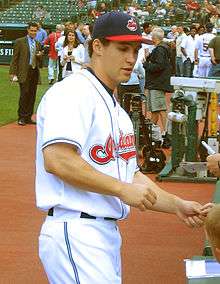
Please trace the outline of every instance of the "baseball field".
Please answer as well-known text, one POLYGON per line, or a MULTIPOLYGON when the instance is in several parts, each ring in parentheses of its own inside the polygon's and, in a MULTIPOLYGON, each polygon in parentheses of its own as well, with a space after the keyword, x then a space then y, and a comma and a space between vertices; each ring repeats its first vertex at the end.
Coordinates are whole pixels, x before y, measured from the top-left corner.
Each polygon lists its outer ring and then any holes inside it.
MULTIPOLYGON (((0 213, 0 222, 1 226, 0 235, 0 284, 44 284, 48 283, 38 257, 38 234, 45 215, 36 208, 35 203, 34 183, 35 169, 35 146, 36 130, 34 125, 18 126, 16 122, 17 118, 18 86, 9 82, 7 66, 0 66, 0 180, 0 198, 1 202, 0 213)), ((175 216, 152 212, 142 213, 133 209, 129 218, 119 223, 123 237, 122 255, 123 279, 123 284, 186 284, 184 258, 190 258, 194 255, 201 255, 203 249, 204 237, 203 229, 191 229, 182 224, 175 216)), ((164 189, 183 198, 206 203, 211 200, 215 184, 191 184, 162 182, 158 184, 164 189)), ((42 84, 38 87, 37 102, 48 87, 46 67, 42 73, 42 84)), ((148 175, 154 180, 156 175, 148 175)))

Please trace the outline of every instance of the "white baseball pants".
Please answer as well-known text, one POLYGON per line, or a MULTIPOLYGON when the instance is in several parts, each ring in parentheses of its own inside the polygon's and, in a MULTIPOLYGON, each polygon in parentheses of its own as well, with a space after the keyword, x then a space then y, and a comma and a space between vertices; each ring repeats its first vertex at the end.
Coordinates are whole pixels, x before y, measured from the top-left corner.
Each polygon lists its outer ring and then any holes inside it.
POLYGON ((200 77, 207 78, 211 67, 212 66, 211 59, 210 57, 201 57, 199 58, 198 71, 198 76, 200 77))
POLYGON ((39 239, 39 255, 50 283, 53 284, 121 284, 121 259, 120 255, 121 239, 120 233, 116 222, 102 219, 104 218, 90 219, 84 219, 77 217, 64 220, 48 215, 42 227, 39 239))

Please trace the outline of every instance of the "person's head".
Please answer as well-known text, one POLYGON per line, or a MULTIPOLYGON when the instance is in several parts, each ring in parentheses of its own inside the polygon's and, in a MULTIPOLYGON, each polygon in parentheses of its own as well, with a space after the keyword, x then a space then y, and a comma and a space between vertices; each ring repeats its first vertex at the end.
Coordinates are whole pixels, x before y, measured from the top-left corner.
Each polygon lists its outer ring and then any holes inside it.
POLYGON ((101 10, 105 10, 106 8, 106 3, 105 2, 101 2, 100 7, 101 10))
POLYGON ((207 23, 206 26, 206 32, 208 33, 212 33, 212 31, 214 27, 215 26, 211 23, 207 23))
POLYGON ((64 23, 65 29, 68 30, 69 24, 72 22, 68 21, 64 23))
POLYGON ((141 44, 143 40, 140 27, 135 18, 127 14, 120 12, 109 12, 99 17, 96 21, 93 27, 92 38, 89 44, 89 54, 91 58, 91 63, 92 67, 106 85, 113 89, 121 82, 125 82, 129 80, 131 74, 136 61, 141 44))
POLYGON ((148 22, 144 22, 142 26, 143 27, 143 31, 147 34, 151 33, 152 29, 152 25, 148 22))
POLYGON ((191 26, 190 29, 190 34, 192 37, 196 37, 195 36, 197 32, 197 30, 195 26, 191 26))
POLYGON ((205 33, 206 32, 206 28, 202 25, 200 25, 197 30, 199 35, 201 35, 205 33))
POLYGON ((175 25, 174 24, 171 28, 171 31, 174 35, 177 31, 177 26, 175 25))
POLYGON ((177 32, 180 34, 182 34, 184 32, 183 27, 184 26, 178 26, 177 28, 177 32))
POLYGON ((152 31, 152 40, 154 44, 154 45, 158 45, 159 44, 163 41, 164 37, 164 32, 162 28, 156 27, 158 28, 154 28, 152 31))
POLYGON ((75 24, 72 22, 66 22, 65 25, 65 29, 68 30, 75 31, 75 24))
POLYGON ((78 46, 80 43, 78 39, 77 34, 75 31, 69 30, 68 30, 65 35, 65 38, 63 46, 72 45, 74 48, 78 46))
POLYGON ((65 27, 61 24, 57 24, 56 27, 56 31, 58 32, 62 32, 64 28, 65 27))
POLYGON ((212 207, 208 214, 205 221, 205 229, 210 245, 211 245, 213 254, 216 258, 219 263, 220 261, 220 204, 218 204, 213 207, 213 209, 212 207))
POLYGON ((88 26, 88 24, 85 24, 82 29, 82 34, 86 36, 87 38, 90 34, 89 24, 88 26))
POLYGON ((28 35, 29 36, 33 39, 35 38, 38 30, 38 23, 33 22, 29 22, 31 23, 28 23, 27 31, 28 35))

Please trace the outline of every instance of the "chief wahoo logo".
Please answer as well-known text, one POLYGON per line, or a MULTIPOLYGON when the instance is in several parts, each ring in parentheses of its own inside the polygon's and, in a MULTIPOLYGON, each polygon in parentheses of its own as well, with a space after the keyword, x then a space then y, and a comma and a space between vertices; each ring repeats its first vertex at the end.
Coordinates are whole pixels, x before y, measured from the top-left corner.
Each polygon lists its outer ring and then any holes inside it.
POLYGON ((90 149, 90 156, 93 161, 99 164, 103 165, 108 163, 112 160, 115 160, 116 156, 116 153, 118 153, 118 156, 122 159, 128 163, 128 161, 132 158, 136 157, 135 139, 133 134, 128 134, 123 136, 122 132, 121 132, 118 145, 117 146, 110 134, 108 138, 107 139, 105 145, 93 145, 90 149))

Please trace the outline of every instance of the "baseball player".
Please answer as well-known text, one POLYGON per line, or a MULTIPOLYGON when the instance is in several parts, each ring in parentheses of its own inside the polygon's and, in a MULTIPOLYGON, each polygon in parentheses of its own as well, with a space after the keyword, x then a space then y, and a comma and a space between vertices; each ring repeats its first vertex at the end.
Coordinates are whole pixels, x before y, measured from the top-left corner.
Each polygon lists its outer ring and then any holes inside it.
POLYGON ((206 33, 203 34, 199 36, 196 43, 195 52, 195 64, 198 64, 198 68, 197 71, 198 77, 208 77, 208 74, 212 64, 211 63, 211 56, 208 47, 209 43, 215 36, 212 32, 213 26, 211 23, 207 23, 206 26, 206 33))
POLYGON ((39 237, 39 254, 50 283, 112 284, 121 284, 121 265, 120 256, 121 238, 116 221, 126 218, 129 212, 129 206, 135 207, 142 211, 149 209, 175 214, 189 226, 200 226, 203 222, 200 213, 202 206, 196 202, 183 200, 162 190, 148 178, 139 172, 137 164, 133 127, 129 117, 114 98, 113 91, 120 82, 128 81, 136 60, 142 39, 140 28, 134 17, 120 12, 110 12, 99 17, 95 23, 91 41, 89 47, 91 62, 90 68, 81 70, 58 83, 48 90, 41 102, 37 114, 37 146, 36 169, 36 194, 37 206, 48 213, 39 237))

